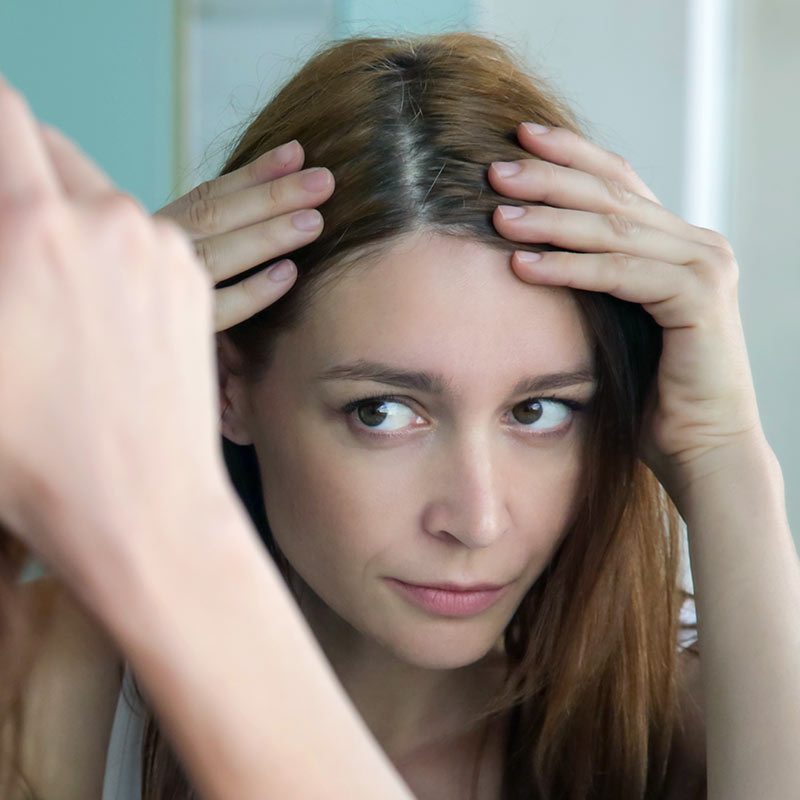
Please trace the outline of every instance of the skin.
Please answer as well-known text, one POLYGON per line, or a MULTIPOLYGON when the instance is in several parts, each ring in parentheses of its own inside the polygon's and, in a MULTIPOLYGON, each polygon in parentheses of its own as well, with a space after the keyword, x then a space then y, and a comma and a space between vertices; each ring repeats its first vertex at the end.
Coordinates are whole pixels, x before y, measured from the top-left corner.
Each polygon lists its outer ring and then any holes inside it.
MULTIPOLYGON (((225 433, 241 444, 254 443, 261 467, 265 502, 276 541, 311 590, 302 610, 357 708, 393 760, 404 760, 427 743, 460 726, 499 677, 497 643, 519 603, 552 556, 575 509, 586 415, 555 401, 544 401, 542 418, 523 423, 512 417, 513 408, 532 396, 513 389, 522 380, 558 372, 574 372, 591 363, 591 350, 576 303, 566 290, 522 285, 508 268, 508 255, 485 245, 426 232, 401 238, 369 268, 350 270, 310 306, 301 324, 277 337, 273 363, 254 388, 230 378, 222 391, 233 403, 223 422, 225 433), (384 579, 389 576, 411 583, 514 583, 502 600, 479 615, 458 619, 430 614, 402 598, 384 579), (442 376, 449 388, 443 393, 404 388, 389 380, 345 377, 319 378, 328 369, 360 359, 442 376), (341 411, 351 401, 379 394, 393 395, 384 420, 371 429, 355 414, 341 411)), ((586 403, 596 384, 585 380, 560 390, 541 393, 586 403)))

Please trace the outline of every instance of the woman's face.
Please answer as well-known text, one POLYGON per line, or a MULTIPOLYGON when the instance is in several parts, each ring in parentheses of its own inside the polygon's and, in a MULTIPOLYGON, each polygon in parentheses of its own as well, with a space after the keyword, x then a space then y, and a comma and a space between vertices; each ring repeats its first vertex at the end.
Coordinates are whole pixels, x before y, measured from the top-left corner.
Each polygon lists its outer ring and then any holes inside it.
POLYGON ((295 569, 327 607, 363 635, 383 645, 405 661, 430 668, 453 668, 477 661, 492 649, 527 591, 549 561, 575 511, 586 414, 553 400, 532 401, 554 396, 578 403, 588 403, 594 391, 590 345, 576 304, 567 290, 527 285, 512 274, 508 255, 474 242, 427 233, 402 238, 372 266, 351 270, 315 299, 304 322, 277 338, 272 366, 247 396, 246 426, 258 455, 269 522, 277 543, 295 569), (389 578, 415 584, 512 584, 490 608, 470 616, 455 617, 431 612, 410 601, 389 578), (553 388, 545 377, 557 373, 582 373, 553 388))

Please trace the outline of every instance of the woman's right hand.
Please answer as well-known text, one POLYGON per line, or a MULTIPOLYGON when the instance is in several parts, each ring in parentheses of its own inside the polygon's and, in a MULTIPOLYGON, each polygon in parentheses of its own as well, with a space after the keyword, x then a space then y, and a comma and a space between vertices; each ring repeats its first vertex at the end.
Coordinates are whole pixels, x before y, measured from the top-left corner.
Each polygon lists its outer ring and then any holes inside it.
MULTIPOLYGON (((333 174, 326 168, 302 169, 305 155, 302 146, 295 140, 267 152, 254 161, 235 171, 199 185, 185 195, 156 212, 156 216, 167 217, 178 223, 191 238, 198 256, 205 265, 215 284, 305 245, 317 238, 323 229, 322 215, 314 208, 330 198, 334 188, 333 174)), ((214 319, 217 333, 252 316, 275 301, 291 287, 296 276, 296 267, 288 258, 231 286, 216 289, 214 319)))

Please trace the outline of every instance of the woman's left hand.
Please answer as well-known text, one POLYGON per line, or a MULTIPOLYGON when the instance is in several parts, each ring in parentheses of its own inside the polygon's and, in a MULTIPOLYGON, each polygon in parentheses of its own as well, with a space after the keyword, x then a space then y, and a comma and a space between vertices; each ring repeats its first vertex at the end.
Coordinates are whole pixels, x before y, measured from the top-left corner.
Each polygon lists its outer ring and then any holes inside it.
POLYGON ((489 169, 489 181, 498 193, 518 201, 543 203, 536 206, 498 207, 493 215, 496 229, 506 238, 529 245, 548 244, 567 250, 542 252, 540 260, 527 260, 540 254, 519 250, 512 256, 512 267, 520 279, 533 284, 555 285, 607 293, 624 300, 641 304, 663 329, 663 348, 643 430, 642 456, 675 500, 693 480, 721 467, 736 451, 735 443, 762 435, 737 298, 738 266, 729 243, 717 232, 692 225, 665 209, 624 159, 589 142, 564 127, 537 132, 535 126, 521 124, 517 133, 521 145, 535 156, 509 164, 495 163, 489 169))

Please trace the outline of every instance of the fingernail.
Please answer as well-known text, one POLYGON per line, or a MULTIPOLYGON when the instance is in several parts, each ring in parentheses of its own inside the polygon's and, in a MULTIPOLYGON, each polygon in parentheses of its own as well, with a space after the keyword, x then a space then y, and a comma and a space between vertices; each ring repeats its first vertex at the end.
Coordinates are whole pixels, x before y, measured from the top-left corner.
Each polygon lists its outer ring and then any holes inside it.
POLYGON ((296 139, 280 146, 273 151, 273 156, 279 160, 289 160, 294 154, 299 143, 296 139))
POLYGON ((502 218, 508 220, 518 218, 524 215, 525 211, 522 207, 502 205, 497 207, 502 218))
POLYGON ((541 124, 535 123, 523 123, 523 127, 531 134, 539 135, 548 133, 552 129, 549 127, 541 124))
POLYGON ((497 174, 503 177, 509 177, 520 172, 522 166, 517 162, 491 162, 497 174))
POLYGON ((305 189, 311 191, 320 191, 328 187, 332 176, 329 170, 325 168, 314 168, 304 173, 302 182, 305 189))
POLYGON ((280 283, 284 282, 292 278, 296 272, 296 268, 293 262, 287 259, 283 259, 267 269, 267 274, 270 280, 280 283))
POLYGON ((313 231, 318 229, 322 222, 321 214, 315 210, 309 210, 295 213, 292 218, 292 223, 295 228, 302 231, 313 231))
POLYGON ((532 263, 538 261, 542 259, 542 255, 540 252, 528 251, 516 251, 517 258, 521 261, 527 263, 532 263))

